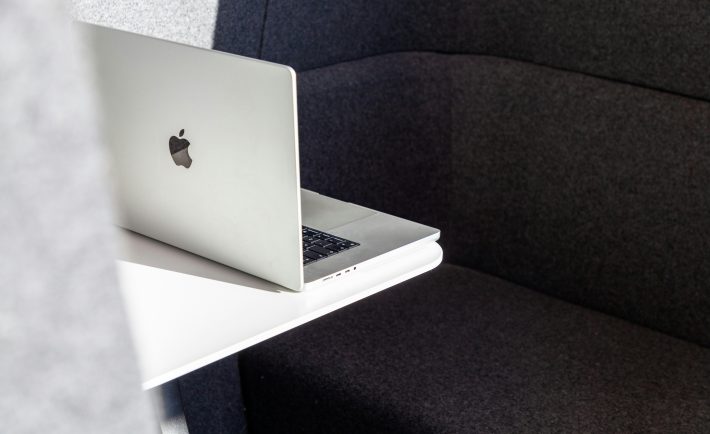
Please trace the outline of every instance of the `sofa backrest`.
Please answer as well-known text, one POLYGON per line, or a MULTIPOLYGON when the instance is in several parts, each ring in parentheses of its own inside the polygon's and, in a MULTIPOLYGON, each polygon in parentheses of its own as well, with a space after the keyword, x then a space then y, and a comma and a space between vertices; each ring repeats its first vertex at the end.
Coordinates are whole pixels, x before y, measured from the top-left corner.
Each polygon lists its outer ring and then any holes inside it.
POLYGON ((531 62, 710 100, 710 83, 706 78, 710 67, 710 14, 706 4, 692 0, 622 0, 618 1, 554 0, 451 0, 436 2, 421 0, 389 0, 381 2, 358 0, 325 3, 314 0, 221 0, 219 6, 214 48, 250 55, 289 65, 301 71, 386 53, 413 51, 490 55, 531 62))
MULTIPOLYGON (((218 20, 215 47, 292 65, 299 71, 299 101, 303 182, 306 187, 442 227, 446 259, 528 286, 710 347, 710 262, 706 259, 709 240, 710 195, 706 190, 710 176, 710 55, 710 9, 692 0, 661 1, 450 1, 322 2, 273 0, 242 8, 250 37, 220 32, 230 20, 218 20), (337 175, 322 168, 339 167, 337 175)), ((240 3, 222 1, 234 8, 240 3)))

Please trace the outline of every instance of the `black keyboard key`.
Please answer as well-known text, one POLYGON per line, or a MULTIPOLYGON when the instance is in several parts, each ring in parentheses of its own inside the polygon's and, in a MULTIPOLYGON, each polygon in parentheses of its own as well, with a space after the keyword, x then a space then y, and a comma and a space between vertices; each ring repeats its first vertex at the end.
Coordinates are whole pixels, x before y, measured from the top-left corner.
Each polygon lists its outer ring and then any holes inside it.
POLYGON ((323 255, 326 256, 331 254, 331 251, 328 250, 323 248, 323 247, 316 245, 312 245, 308 250, 308 252, 315 252, 323 255))
POLYGON ((302 231, 303 253, 304 265, 311 263, 359 245, 360 244, 347 240, 310 228, 303 226, 302 231))
POLYGON ((326 256, 310 250, 307 250, 303 252, 304 257, 307 257, 311 259, 316 260, 326 256))

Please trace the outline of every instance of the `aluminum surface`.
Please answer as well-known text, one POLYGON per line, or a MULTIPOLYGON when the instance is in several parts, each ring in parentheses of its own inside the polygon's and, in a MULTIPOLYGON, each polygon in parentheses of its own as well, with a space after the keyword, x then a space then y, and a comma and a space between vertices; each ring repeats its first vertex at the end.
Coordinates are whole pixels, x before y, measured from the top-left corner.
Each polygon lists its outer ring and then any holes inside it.
POLYGON ((295 74, 289 67, 81 23, 93 42, 107 138, 113 162, 118 225, 295 290, 302 289, 301 231, 295 74), (191 161, 188 168, 176 165, 170 152, 169 139, 180 134, 191 143, 187 147, 191 161))

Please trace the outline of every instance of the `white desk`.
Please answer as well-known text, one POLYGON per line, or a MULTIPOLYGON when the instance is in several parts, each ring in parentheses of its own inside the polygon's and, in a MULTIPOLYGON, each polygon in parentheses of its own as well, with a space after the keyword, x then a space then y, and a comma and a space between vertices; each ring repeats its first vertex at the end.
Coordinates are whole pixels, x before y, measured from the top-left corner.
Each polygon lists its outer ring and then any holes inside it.
POLYGON ((120 231, 121 248, 118 264, 118 271, 130 325, 141 371, 144 389, 150 389, 281 333, 434 268, 442 261, 442 251, 438 244, 431 243, 411 251, 407 257, 387 265, 386 273, 377 273, 380 279, 374 279, 372 273, 362 273, 340 283, 302 293, 297 293, 216 263, 127 231, 120 231))

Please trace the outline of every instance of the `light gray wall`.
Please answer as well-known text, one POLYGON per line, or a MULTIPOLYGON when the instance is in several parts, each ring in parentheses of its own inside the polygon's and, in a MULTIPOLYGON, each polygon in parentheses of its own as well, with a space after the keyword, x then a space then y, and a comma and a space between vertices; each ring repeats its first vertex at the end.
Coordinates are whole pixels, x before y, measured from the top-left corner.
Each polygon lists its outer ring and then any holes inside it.
POLYGON ((105 162, 99 137, 86 59, 70 24, 68 11, 57 0, 3 0, 0 4, 0 152, 0 356, 0 431, 4 433, 156 433, 158 425, 146 396, 140 389, 140 380, 116 279, 105 162))
POLYGON ((211 49, 218 5, 218 0, 114 0, 73 0, 74 14, 80 20, 166 39, 211 49))

